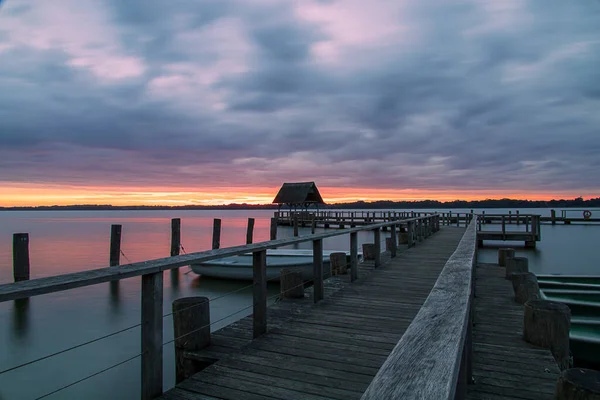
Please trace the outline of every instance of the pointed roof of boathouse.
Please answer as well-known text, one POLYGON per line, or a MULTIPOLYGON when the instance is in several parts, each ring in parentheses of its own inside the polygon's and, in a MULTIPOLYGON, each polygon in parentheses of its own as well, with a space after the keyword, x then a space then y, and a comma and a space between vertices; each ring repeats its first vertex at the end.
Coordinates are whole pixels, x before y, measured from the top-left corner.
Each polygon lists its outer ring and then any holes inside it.
POLYGON ((299 205, 310 204, 325 204, 319 192, 315 182, 299 182, 295 183, 284 183, 277 194, 273 202, 277 204, 299 205))

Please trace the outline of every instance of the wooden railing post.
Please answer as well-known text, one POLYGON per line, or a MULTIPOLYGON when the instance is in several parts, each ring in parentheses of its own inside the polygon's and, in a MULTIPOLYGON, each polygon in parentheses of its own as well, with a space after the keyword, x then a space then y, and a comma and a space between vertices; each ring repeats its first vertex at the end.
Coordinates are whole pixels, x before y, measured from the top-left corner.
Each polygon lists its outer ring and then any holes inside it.
POLYGON ((267 332, 267 290, 266 267, 266 250, 261 250, 259 251, 253 252, 253 338, 256 338, 267 332))
POLYGON ((397 253, 397 240, 396 225, 391 225, 390 230, 391 228, 391 256, 392 258, 396 257, 397 253))
POLYGON ((13 277, 15 282, 26 280, 29 280, 30 274, 29 244, 29 237, 28 233, 15 233, 13 236, 13 277))
POLYGON ((142 346, 141 365, 142 369, 141 376, 141 396, 142 400, 147 400, 152 399, 162 394, 163 385, 163 328, 162 324, 163 318, 163 272, 142 275, 141 302, 141 348, 142 346))
POLYGON ((110 249, 109 266, 116 266, 120 265, 120 253, 122 226, 117 224, 111 225, 110 249))
POLYGON ((276 240, 277 238, 277 218, 271 218, 270 229, 270 240, 276 240))
POLYGON ((376 268, 380 266, 381 262, 381 237, 379 228, 373 230, 374 236, 374 267, 376 268))
POLYGON ((297 213, 295 213, 293 219, 293 233, 294 237, 300 236, 299 235, 299 228, 298 217, 297 213))
POLYGON ((253 218, 248 218, 247 229, 246 240, 246 244, 251 244, 253 241, 253 234, 255 219, 253 218))
POLYGON ((212 250, 213 249, 218 249, 220 248, 221 228, 221 219, 214 219, 213 224, 212 250))
POLYGON ((323 273, 323 243, 322 239, 313 240, 313 264, 314 296, 314 302, 316 303, 324 298, 323 273))
POLYGON ((173 218, 171 221, 171 244, 170 255, 171 257, 176 256, 180 254, 181 241, 181 237, 180 232, 181 222, 180 218, 173 218))
POLYGON ((351 282, 355 281, 358 277, 358 233, 353 231, 350 235, 350 278, 351 282))
POLYGON ((408 239, 407 244, 409 248, 413 246, 414 246, 414 237, 413 239, 414 231, 414 221, 408 221, 407 224, 407 237, 408 239))
POLYGON ((501 218, 502 228, 502 236, 503 240, 506 240, 506 230, 505 217, 503 214, 501 218))

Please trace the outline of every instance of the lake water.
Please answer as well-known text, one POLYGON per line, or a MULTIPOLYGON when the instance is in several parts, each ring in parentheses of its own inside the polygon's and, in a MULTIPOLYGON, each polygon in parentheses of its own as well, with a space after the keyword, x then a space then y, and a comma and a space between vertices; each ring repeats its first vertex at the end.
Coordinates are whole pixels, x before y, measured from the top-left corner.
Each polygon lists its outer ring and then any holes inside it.
MULTIPOLYGON (((0 399, 34 399, 140 354, 140 277, 123 280, 116 286, 109 283, 34 297, 25 302, 0 302, 0 371, 4 370, 121 330, 124 332, 0 375, 0 399)), ((182 218, 181 243, 187 253, 210 249, 212 241, 212 218, 222 218, 221 247, 245 244, 247 217, 255 218, 254 242, 268 240, 271 210, 237 211, 170 211, 56 211, 0 212, 0 283, 12 283, 12 233, 29 232, 30 239, 31 279, 103 267, 108 265, 110 224, 123 224, 121 263, 140 261, 168 256, 170 249, 170 218, 182 218)), ((600 253, 595 248, 600 237, 600 225, 542 225, 542 240, 536 249, 524 249, 521 243, 516 244, 517 254, 530 258, 530 270, 540 273, 600 274, 600 253)), ((242 282, 202 279, 190 271, 189 267, 182 267, 175 277, 169 272, 164 273, 164 314, 168 315, 173 299, 189 296, 206 296, 211 298, 211 320, 215 322, 211 328, 215 330, 251 313, 251 282, 242 282)), ((140 358, 136 357, 123 364, 47 397, 51 399, 122 399, 139 398, 140 358)), ((174 386, 173 343, 164 345, 164 389, 174 386)), ((324 240, 324 248, 328 250, 345 250, 349 248, 349 237, 345 235, 324 240)), ((496 247, 480 249, 479 260, 491 262, 496 259, 496 247)), ((167 315, 164 319, 164 343, 173 339, 172 320, 167 315)), ((521 209, 521 213, 551 214, 548 209, 521 209)), ((360 232, 359 244, 372 241, 372 233, 360 232)), ((293 236, 290 228, 279 227, 278 238, 293 236)), ((280 288, 275 284, 269 286, 269 296, 275 296, 280 288)), ((310 242, 301 244, 295 248, 311 248, 310 242)), ((310 233, 310 228, 300 228, 300 234, 310 233)), ((506 246, 501 241, 491 245, 506 246)), ((509 211, 495 209, 492 213, 509 211)), ((600 210, 592 210, 597 217, 600 210)))

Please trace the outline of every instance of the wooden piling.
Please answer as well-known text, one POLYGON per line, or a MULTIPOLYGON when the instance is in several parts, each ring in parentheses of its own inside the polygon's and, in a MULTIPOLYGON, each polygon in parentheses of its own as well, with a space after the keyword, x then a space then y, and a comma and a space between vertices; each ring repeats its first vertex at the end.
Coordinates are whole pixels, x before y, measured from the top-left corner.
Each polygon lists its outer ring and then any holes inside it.
POLYGON ((220 247, 221 231, 221 219, 214 219, 213 224, 212 248, 213 249, 219 249, 220 247))
POLYGON ((374 267, 376 268, 380 266, 381 264, 381 236, 380 231, 378 228, 373 230, 374 238, 374 267))
POLYGON ((498 264, 501 266, 506 266, 506 260, 515 256, 515 250, 512 248, 501 248, 499 249, 498 250, 498 264))
POLYGON ((511 274, 516 273, 529 272, 528 265, 528 259, 525 257, 512 257, 506 259, 506 266, 505 279, 511 279, 511 274))
POLYGON ((526 341, 535 345, 550 349, 560 369, 563 370, 569 368, 569 338, 571 311, 567 305, 557 302, 545 300, 533 300, 525 303, 524 310, 524 321, 523 336, 526 341))
POLYGON ((350 264, 351 274, 350 278, 351 282, 355 281, 358 277, 358 239, 357 232, 352 232, 350 235, 350 264))
POLYGON ((115 224, 111 226, 110 249, 109 266, 116 266, 120 265, 121 242, 122 226, 123 225, 115 224))
POLYGON ((253 241, 253 234, 255 219, 253 218, 248 218, 247 228, 246 239, 246 244, 251 244, 253 241))
POLYGON ((600 400, 600 372, 595 370, 580 368, 571 368, 563 371, 559 377, 556 385, 554 399, 557 400, 600 400))
POLYGON ((314 302, 316 303, 324 298, 323 271, 323 239, 313 240, 313 278, 314 284, 313 288, 314 298, 314 302))
POLYGON ((13 276, 15 282, 29 280, 30 276, 29 242, 29 237, 28 233, 15 233, 13 236, 13 276))
POLYGON ((205 365, 199 365, 199 363, 185 357, 185 352, 196 351, 201 349, 209 345, 211 341, 210 316, 210 305, 208 297, 188 297, 175 300, 172 304, 173 319, 176 372, 176 382, 177 384, 188 378, 201 370, 205 365))
POLYGON ((267 332, 267 290, 266 267, 266 250, 262 250, 253 252, 253 338, 256 338, 267 332))
POLYGON ((271 218, 270 229, 270 240, 276 240, 277 238, 277 218, 271 218))
POLYGON ((293 231, 294 237, 300 236, 299 235, 298 217, 295 213, 293 220, 293 231))
POLYGON ((347 273, 348 264, 346 254, 345 252, 335 252, 330 254, 331 275, 342 275, 347 273))
POLYGON ((515 296, 514 298, 516 302, 520 304, 524 304, 529 301, 534 300, 538 300, 541 298, 540 291, 538 283, 537 278, 534 273, 528 272, 524 272, 520 273, 513 273, 511 276, 512 284, 515 296))
POLYGON ((288 268, 286 269, 280 269, 280 293, 282 298, 304 298, 304 286, 302 274, 300 270, 288 268))
POLYGON ((553 208, 551 211, 551 221, 552 225, 555 225, 556 223, 556 212, 553 208))
POLYGON ((176 256, 180 254, 181 242, 180 227, 181 229, 181 222, 180 218, 173 218, 171 221, 171 245, 170 256, 176 256))
POLYGON ((160 272, 142 275, 141 304, 141 343, 142 353, 141 358, 142 370, 141 374, 142 386, 142 392, 141 396, 142 400, 148 400, 153 399, 162 394, 163 386, 163 272, 160 272))

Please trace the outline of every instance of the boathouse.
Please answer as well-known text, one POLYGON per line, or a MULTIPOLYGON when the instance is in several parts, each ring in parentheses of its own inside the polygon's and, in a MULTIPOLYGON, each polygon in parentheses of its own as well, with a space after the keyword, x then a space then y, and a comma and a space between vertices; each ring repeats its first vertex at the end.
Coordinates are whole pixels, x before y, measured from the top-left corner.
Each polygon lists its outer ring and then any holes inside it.
POLYGON ((298 182, 296 183, 283 183, 283 184, 273 201, 274 204, 278 204, 280 209, 282 205, 286 205, 290 208, 299 209, 306 209, 310 206, 315 205, 318 210, 319 205, 325 204, 320 194, 315 182, 298 182))

